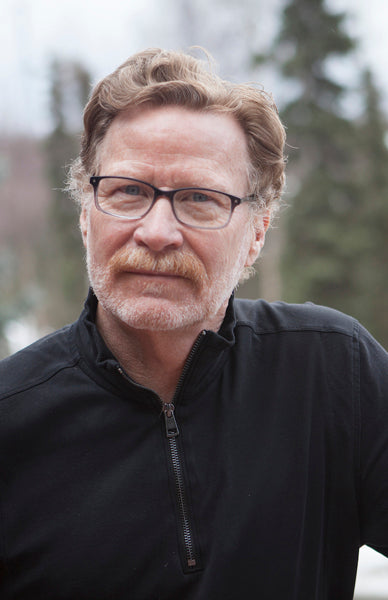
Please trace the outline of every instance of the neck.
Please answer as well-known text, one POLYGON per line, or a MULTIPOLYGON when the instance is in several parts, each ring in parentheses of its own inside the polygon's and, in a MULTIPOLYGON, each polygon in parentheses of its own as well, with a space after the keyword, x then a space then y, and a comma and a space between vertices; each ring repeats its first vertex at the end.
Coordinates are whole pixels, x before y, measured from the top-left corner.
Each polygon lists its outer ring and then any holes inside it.
POLYGON ((167 331, 159 331, 131 328, 103 309, 99 303, 97 309, 97 326, 106 344, 130 377, 139 384, 156 392, 163 402, 171 402, 179 379, 188 356, 200 332, 204 329, 219 330, 224 314, 209 323, 199 323, 195 326, 167 331))

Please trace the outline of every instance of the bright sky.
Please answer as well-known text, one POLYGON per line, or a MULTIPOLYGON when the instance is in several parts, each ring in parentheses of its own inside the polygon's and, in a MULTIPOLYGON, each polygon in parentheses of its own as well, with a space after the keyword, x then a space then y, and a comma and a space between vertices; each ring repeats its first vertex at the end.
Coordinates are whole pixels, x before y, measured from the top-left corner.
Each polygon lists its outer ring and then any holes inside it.
MULTIPOLYGON (((37 0, 2 0, 0 8, 0 37, 2 49, 0 64, 0 133, 13 129, 37 133, 48 129, 48 73, 51 60, 55 57, 78 59, 90 69, 94 79, 98 79, 112 70, 132 53, 147 46, 178 47, 186 48, 190 43, 207 46, 221 65, 221 72, 234 61, 238 65, 239 57, 243 55, 242 42, 250 39, 250 48, 262 51, 275 27, 277 12, 283 0, 274 0, 270 3, 257 0, 245 0, 243 5, 236 0, 227 0, 208 3, 204 0, 193 0, 192 27, 195 39, 187 41, 176 14, 189 4, 188 0, 37 0), (242 24, 241 7, 252 6, 257 16, 253 20, 246 16, 242 24), (226 8, 216 10, 222 3, 226 8)), ((350 33, 362 41, 354 64, 359 67, 366 64, 371 67, 382 90, 384 104, 388 107, 388 80, 386 30, 388 23, 388 2, 384 0, 327 0, 333 9, 349 11, 348 28, 350 33)), ((271 79, 263 85, 272 87, 271 79)), ((348 73, 342 75, 347 79, 348 73)))

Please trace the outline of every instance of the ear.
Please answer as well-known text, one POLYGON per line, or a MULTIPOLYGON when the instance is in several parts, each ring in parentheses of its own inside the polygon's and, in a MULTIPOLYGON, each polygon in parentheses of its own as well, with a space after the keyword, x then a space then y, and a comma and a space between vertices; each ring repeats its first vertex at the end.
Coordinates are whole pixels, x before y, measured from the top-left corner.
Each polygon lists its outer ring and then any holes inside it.
POLYGON ((87 206, 83 205, 80 216, 79 222, 83 243, 83 244, 86 249, 87 245, 87 241, 88 223, 88 214, 87 206))
POLYGON ((265 235, 267 231, 270 224, 270 211, 267 211, 263 214, 258 215, 254 218, 253 227, 253 234, 252 241, 247 257, 245 265, 247 267, 252 266, 258 257, 264 244, 265 240, 265 235))

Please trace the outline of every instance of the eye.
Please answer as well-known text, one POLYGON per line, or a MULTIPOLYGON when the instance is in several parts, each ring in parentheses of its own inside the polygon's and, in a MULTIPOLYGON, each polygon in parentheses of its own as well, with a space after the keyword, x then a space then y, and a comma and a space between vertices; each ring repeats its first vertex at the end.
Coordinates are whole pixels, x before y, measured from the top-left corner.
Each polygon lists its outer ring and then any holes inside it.
POLYGON ((133 196, 141 195, 142 191, 139 185, 132 184, 128 185, 127 185, 120 188, 120 191, 125 194, 133 196))
POLYGON ((196 191, 192 193, 189 199, 197 203, 202 203, 210 201, 213 199, 203 192, 199 191, 196 191))

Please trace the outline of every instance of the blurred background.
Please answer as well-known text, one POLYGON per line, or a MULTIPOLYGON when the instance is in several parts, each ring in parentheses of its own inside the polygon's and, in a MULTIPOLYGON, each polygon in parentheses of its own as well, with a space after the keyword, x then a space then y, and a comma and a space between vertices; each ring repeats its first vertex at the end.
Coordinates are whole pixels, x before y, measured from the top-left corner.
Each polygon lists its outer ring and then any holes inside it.
MULTIPOLYGON (((217 0, 109 0, 2 0, 0 7, 0 37, 2 47, 0 73, 0 358, 7 355, 37 338, 77 318, 87 290, 83 255, 77 221, 77 210, 62 191, 68 164, 78 155, 83 106, 93 85, 133 53, 151 45, 186 50, 191 46, 203 46, 215 56, 220 76, 237 81, 256 81, 273 94, 288 132, 288 179, 285 204, 267 238, 267 243, 257 266, 258 276, 240 288, 237 295, 295 302, 313 301, 350 313, 363 323, 384 347, 388 347, 388 138, 387 131, 388 97, 387 41, 388 5, 385 0, 217 0)), ((388 599, 388 562, 373 551, 362 548, 356 598, 365 600, 388 599)))

